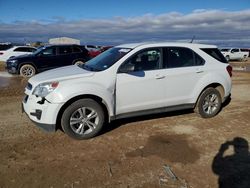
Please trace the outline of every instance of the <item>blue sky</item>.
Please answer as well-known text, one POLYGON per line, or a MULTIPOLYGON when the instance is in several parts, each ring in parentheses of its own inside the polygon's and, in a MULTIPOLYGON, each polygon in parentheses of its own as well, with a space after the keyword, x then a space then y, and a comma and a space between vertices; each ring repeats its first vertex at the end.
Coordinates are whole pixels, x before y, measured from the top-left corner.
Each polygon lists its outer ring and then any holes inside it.
POLYGON ((111 44, 116 44, 130 42, 173 40, 186 40, 195 35, 199 41, 213 43, 210 41, 214 40, 216 44, 225 45, 243 45, 242 40, 245 47, 250 41, 250 0, 239 0, 235 1, 225 0, 210 0, 206 1, 202 0, 191 1, 171 0, 156 0, 152 1, 144 0, 130 0, 122 1, 108 0, 104 1, 62 0, 25 1, 23 0, 0 0, 0 42, 9 41, 19 42, 26 41, 42 41, 46 42, 49 38, 54 37, 66 36, 80 39, 82 43, 91 43, 100 44, 104 43, 111 44))
POLYGON ((189 13, 197 9, 217 9, 231 11, 236 11, 250 8, 250 0, 239 0, 235 1, 231 0, 210 0, 206 1, 202 0, 191 1, 175 0, 155 0, 151 1, 147 0, 125 0, 121 1, 113 0, 99 1, 95 0, 91 1, 77 0, 44 0, 40 1, 10 0, 0 0, 0 20, 3 22, 28 21, 35 20, 43 20, 43 21, 61 18, 68 20, 75 20, 83 18, 99 19, 117 17, 129 17, 140 16, 146 14, 152 14, 157 15, 172 12, 189 13))

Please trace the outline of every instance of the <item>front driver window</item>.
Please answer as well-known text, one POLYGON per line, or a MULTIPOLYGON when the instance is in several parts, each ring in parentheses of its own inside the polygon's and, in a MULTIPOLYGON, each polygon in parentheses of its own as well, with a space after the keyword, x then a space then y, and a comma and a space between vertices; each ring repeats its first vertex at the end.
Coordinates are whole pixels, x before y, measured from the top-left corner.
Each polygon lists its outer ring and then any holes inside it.
POLYGON ((134 56, 126 62, 124 63, 126 64, 130 64, 134 66, 134 71, 143 71, 159 69, 161 54, 161 53, 160 49, 147 49, 149 50, 145 50, 141 52, 140 52, 134 56))

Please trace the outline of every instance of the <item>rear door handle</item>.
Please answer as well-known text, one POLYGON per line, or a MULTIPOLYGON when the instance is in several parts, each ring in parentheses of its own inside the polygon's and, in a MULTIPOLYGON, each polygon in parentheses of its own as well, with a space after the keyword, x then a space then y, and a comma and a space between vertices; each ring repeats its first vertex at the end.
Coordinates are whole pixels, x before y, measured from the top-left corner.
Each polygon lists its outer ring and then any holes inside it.
POLYGON ((166 77, 163 75, 156 75, 155 78, 158 79, 164 79, 166 77))
POLYGON ((205 71, 201 70, 196 70, 196 73, 203 73, 205 71))

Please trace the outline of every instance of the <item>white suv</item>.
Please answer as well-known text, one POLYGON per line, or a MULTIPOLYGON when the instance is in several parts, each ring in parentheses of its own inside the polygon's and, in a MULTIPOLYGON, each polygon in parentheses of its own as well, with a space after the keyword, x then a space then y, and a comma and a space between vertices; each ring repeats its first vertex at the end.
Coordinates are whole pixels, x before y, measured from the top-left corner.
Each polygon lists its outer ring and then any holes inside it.
POLYGON ((232 86, 231 82, 232 68, 221 53, 216 46, 208 45, 185 43, 151 43, 149 44, 131 44, 121 45, 110 49, 81 66, 74 65, 48 71, 37 75, 29 79, 28 85, 25 89, 25 97, 22 103, 24 111, 27 113, 28 117, 40 127, 48 131, 54 131, 60 127, 70 136, 76 139, 84 139, 92 137, 98 134, 106 122, 117 119, 141 115, 192 108, 196 111, 204 118, 209 118, 215 116, 221 109, 222 104, 230 95, 232 86))

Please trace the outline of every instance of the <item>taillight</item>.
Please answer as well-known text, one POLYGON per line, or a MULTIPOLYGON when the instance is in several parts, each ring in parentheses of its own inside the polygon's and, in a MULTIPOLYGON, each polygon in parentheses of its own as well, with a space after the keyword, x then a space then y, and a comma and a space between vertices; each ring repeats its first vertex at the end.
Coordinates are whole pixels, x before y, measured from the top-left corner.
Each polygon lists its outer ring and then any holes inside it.
POLYGON ((232 76, 232 70, 233 70, 232 66, 228 65, 226 68, 228 73, 231 78, 232 76))

